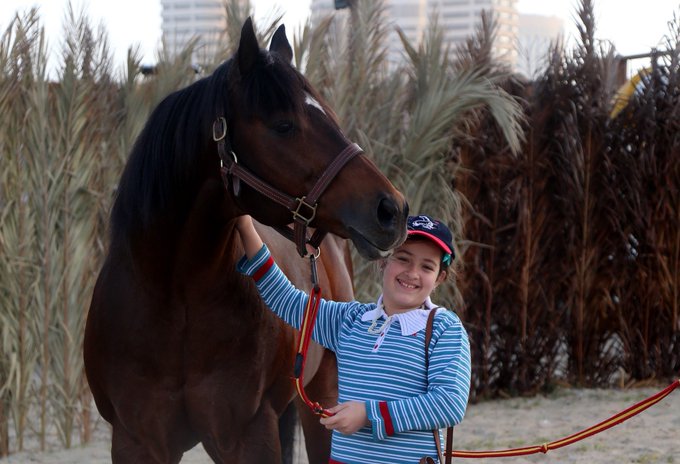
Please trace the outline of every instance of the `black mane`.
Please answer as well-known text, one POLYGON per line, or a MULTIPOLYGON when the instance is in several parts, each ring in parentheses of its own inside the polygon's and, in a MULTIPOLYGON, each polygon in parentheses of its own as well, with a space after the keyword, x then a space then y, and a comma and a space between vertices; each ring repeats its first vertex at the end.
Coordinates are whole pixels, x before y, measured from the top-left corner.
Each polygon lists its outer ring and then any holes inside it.
POLYGON ((291 66, 281 61, 277 54, 261 50, 254 71, 244 78, 240 78, 235 58, 231 59, 217 68, 213 74, 169 95, 155 108, 135 143, 121 178, 111 217, 111 237, 119 233, 126 234, 134 230, 144 230, 160 218, 167 221, 170 213, 173 221, 182 222, 187 215, 195 194, 206 176, 205 163, 214 158, 214 175, 219 176, 219 161, 212 135, 212 124, 221 108, 227 120, 235 113, 243 117, 263 117, 282 111, 302 114, 306 91, 317 97, 304 77, 291 66), (233 97, 230 105, 227 90, 233 97))

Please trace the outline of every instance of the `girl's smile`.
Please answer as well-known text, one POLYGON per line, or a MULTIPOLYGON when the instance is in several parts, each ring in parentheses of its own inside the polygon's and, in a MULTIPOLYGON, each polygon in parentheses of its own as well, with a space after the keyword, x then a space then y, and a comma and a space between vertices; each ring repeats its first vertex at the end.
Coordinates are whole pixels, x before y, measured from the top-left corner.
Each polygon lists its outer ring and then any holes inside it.
POLYGON ((399 283, 403 286, 407 288, 409 288, 413 289, 418 288, 416 285, 412 285, 405 282, 399 279, 397 279, 399 283))

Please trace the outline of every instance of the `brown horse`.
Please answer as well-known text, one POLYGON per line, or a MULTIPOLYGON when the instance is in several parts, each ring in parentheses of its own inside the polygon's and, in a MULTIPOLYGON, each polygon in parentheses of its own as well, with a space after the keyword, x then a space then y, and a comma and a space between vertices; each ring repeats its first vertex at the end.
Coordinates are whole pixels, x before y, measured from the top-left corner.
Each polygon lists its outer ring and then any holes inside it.
MULTIPOLYGON (((113 425, 112 456, 113 463, 177 463, 185 452, 200 442, 215 463, 279 463, 289 442, 278 422, 295 396, 292 378, 296 332, 277 318, 264 306, 251 280, 237 273, 234 267, 243 250, 234 228, 234 218, 248 212, 261 223, 279 227, 292 223, 292 213, 249 184, 227 175, 222 179, 216 140, 226 135, 230 159, 273 188, 297 198, 307 194, 334 159, 349 146, 332 113, 302 75, 291 66, 292 51, 281 26, 274 36, 269 51, 260 49, 249 19, 242 29, 238 52, 208 77, 166 97, 153 112, 135 144, 120 181, 111 216, 109 250, 94 291, 86 327, 84 353, 87 378, 100 414, 113 425)), ((351 239, 363 257, 375 258, 404 240, 407 206, 403 197, 368 159, 360 155, 347 160, 322 195, 311 226, 336 234, 323 240, 318 276, 325 298, 350 299, 353 295, 347 238, 351 239)), ((316 345, 310 352, 306 370, 308 395, 328 407, 337 399, 337 376, 334 356, 316 345)), ((310 288, 310 265, 297 254, 292 243, 266 226, 257 226, 286 274, 302 289, 310 288)), ((299 408, 311 464, 328 462, 330 437, 308 410, 299 408)))

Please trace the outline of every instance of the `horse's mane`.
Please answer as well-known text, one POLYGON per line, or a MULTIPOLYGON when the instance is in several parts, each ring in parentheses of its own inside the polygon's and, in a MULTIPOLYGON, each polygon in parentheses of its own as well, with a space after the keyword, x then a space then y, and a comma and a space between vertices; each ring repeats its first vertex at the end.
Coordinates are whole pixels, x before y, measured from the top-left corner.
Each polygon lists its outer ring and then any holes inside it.
MULTIPOLYGON (((206 176, 206 163, 214 153, 215 176, 219 176, 217 152, 212 137, 212 125, 221 107, 227 119, 236 111, 245 117, 270 115, 280 111, 292 112, 299 115, 303 110, 306 92, 322 101, 304 77, 292 67, 282 62, 276 54, 261 50, 253 72, 241 80, 235 59, 231 59, 218 67, 211 75, 169 95, 155 108, 135 143, 119 183, 111 217, 111 237, 119 233, 125 234, 135 230, 144 230, 159 219, 181 223, 186 217, 194 199, 194 195, 206 176), (230 109, 227 89, 232 94, 233 105, 230 109)), ((327 108, 329 116, 334 114, 327 108)))
POLYGON ((211 95, 207 78, 198 81, 165 97, 152 112, 134 144, 119 183, 111 218, 111 232, 114 237, 117 232, 125 233, 136 228, 144 229, 152 223, 168 205, 181 203, 182 193, 175 190, 178 185, 184 184, 196 175, 197 163, 190 163, 191 158, 196 157, 202 135, 207 131, 201 127, 205 104, 217 95, 211 95))

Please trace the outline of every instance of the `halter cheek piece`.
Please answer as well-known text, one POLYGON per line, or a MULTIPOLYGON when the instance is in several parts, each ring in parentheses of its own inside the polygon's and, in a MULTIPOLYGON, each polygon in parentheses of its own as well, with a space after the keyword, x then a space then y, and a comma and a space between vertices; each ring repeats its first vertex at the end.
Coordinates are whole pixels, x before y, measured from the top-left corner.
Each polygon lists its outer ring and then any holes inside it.
POLYGON ((314 219, 318 205, 318 199, 345 164, 355 156, 364 152, 356 143, 350 143, 335 158, 322 174, 307 195, 296 197, 291 196, 277 189, 258 177, 245 167, 238 163, 238 159, 232 148, 229 140, 227 122, 224 116, 220 116, 213 122, 213 140, 217 142, 218 152, 221 162, 221 172, 225 188, 229 189, 230 184, 234 196, 239 197, 242 181, 264 196, 285 207, 292 213, 294 228, 284 227, 274 227, 277 231, 295 243, 299 254, 304 258, 308 253, 305 245, 309 244, 317 249, 327 232, 317 229, 308 241, 306 229, 314 219))

